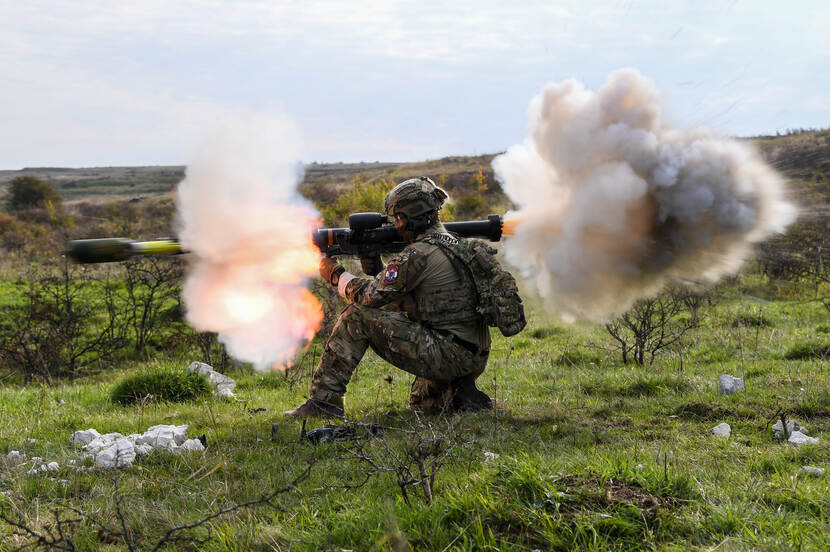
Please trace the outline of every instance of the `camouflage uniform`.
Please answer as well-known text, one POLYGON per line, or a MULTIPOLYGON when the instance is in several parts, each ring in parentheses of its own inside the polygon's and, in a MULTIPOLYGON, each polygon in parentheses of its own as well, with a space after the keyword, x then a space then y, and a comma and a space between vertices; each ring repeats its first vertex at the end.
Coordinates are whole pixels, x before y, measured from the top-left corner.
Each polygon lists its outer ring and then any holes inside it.
POLYGON ((472 384, 485 368, 490 348, 490 336, 488 328, 476 311, 476 291, 469 279, 458 274, 447 254, 440 246, 422 241, 425 235, 450 240, 458 239, 446 233, 441 223, 435 223, 390 261, 375 278, 353 278, 342 287, 341 293, 352 302, 337 320, 311 384, 311 398, 326 402, 337 402, 345 393, 348 382, 367 348, 371 347, 384 360, 416 376, 409 400, 414 409, 430 412, 453 408, 453 384, 461 382, 472 384))

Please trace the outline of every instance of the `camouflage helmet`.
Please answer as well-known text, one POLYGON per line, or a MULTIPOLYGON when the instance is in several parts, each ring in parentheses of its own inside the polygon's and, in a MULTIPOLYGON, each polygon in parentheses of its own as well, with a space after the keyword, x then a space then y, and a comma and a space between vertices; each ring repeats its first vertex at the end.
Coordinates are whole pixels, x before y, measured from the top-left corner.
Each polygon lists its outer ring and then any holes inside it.
POLYGON ((425 214, 438 211, 448 197, 445 191, 438 187, 429 177, 408 179, 400 183, 388 193, 385 199, 385 210, 388 217, 393 217, 397 213, 402 213, 410 219, 414 219, 425 214))

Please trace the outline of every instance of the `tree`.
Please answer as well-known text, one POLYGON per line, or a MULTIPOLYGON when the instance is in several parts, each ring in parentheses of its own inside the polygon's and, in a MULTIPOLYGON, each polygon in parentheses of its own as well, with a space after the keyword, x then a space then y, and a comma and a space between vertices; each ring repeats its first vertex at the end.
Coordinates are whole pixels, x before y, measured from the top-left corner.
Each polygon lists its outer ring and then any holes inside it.
POLYGON ((51 185, 36 176, 30 175, 17 177, 10 181, 7 193, 6 204, 9 211, 18 212, 24 210, 36 208, 57 209, 61 204, 61 198, 51 185))

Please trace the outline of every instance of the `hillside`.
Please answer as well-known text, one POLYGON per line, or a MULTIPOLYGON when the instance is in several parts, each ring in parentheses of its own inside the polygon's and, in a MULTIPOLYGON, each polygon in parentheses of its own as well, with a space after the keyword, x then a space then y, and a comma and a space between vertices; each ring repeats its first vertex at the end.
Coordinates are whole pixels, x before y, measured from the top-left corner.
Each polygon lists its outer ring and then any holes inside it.
MULTIPOLYGON (((299 188, 304 196, 315 201, 330 202, 356 181, 370 182, 381 179, 397 181, 414 176, 426 175, 441 183, 455 196, 486 190, 488 203, 506 204, 500 187, 493 177, 491 163, 496 154, 474 156, 453 156, 413 163, 378 162, 370 163, 313 163, 306 165, 304 179, 299 188)), ((184 176, 184 166, 146 166, 140 167, 52 168, 27 168, 16 171, 0 171, 0 191, 13 178, 24 175, 35 175, 49 182, 67 202, 88 201, 97 203, 115 199, 141 199, 170 193, 184 176)), ((830 130, 800 132, 778 136, 763 136, 750 139, 758 148, 766 159, 789 180, 802 205, 808 206, 810 211, 823 211, 830 202, 830 130)))

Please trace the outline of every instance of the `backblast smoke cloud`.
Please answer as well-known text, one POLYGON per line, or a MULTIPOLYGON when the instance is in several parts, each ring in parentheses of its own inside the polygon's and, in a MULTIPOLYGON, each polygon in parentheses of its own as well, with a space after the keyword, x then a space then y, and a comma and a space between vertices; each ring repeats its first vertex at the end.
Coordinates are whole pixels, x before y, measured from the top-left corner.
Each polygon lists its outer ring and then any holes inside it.
POLYGON ((749 144, 715 135, 705 128, 675 129, 666 121, 656 85, 631 68, 614 72, 597 94, 574 80, 547 85, 530 105, 530 137, 493 161, 495 173, 518 210, 507 215, 519 221, 514 234, 504 245, 505 257, 551 310, 565 316, 602 320, 625 311, 636 299, 656 293, 671 281, 713 282, 739 269, 754 244, 783 229, 796 218, 796 208, 786 200, 783 181, 749 144))
POLYGON ((307 289, 307 281, 318 271, 319 253, 311 241, 311 231, 317 224, 317 213, 296 194, 299 152, 295 151, 298 140, 291 124, 281 120, 259 120, 226 128, 204 144, 187 168, 186 177, 179 185, 177 198, 180 223, 179 236, 185 249, 191 251, 191 265, 183 289, 187 320, 196 330, 217 332, 233 357, 250 362, 260 369, 290 360, 302 343, 312 338, 322 318, 320 304, 307 289))

